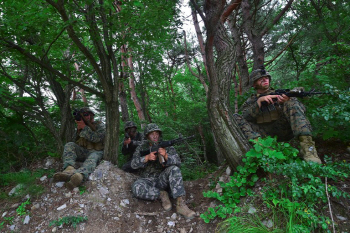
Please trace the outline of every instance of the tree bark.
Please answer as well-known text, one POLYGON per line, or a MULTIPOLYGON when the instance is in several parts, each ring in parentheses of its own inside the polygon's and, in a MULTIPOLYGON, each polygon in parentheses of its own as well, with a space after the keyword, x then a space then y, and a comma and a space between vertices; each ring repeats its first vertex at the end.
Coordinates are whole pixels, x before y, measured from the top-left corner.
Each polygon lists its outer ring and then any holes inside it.
POLYGON ((247 152, 250 147, 249 143, 245 139, 238 126, 229 107, 229 95, 231 83, 232 72, 236 61, 235 46, 233 42, 227 33, 223 24, 224 21, 222 17, 225 11, 225 6, 223 1, 206 1, 205 16, 204 20, 207 31, 206 51, 206 57, 209 76, 209 92, 207 101, 208 111, 211 126, 217 145, 217 149, 226 159, 230 167, 234 170, 241 162, 241 156, 247 152), (217 55, 214 58, 214 47, 217 55))

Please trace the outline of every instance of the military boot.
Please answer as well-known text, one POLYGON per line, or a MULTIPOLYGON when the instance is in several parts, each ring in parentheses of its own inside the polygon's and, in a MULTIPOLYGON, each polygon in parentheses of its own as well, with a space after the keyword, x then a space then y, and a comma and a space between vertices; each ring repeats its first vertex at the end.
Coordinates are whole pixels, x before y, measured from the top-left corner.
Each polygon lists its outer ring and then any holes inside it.
POLYGON ((162 203, 162 207, 167 211, 171 210, 172 206, 171 202, 170 201, 168 193, 165 191, 160 191, 160 198, 162 203))
POLYGON ((184 197, 179 197, 177 198, 176 209, 177 213, 183 215, 186 219, 190 219, 194 218, 195 214, 195 212, 189 209, 185 202, 184 197))
POLYGON ((80 173, 75 173, 75 174, 71 176, 70 181, 65 184, 65 185, 68 189, 72 190, 76 187, 77 187, 82 183, 83 179, 83 175, 80 173))
POLYGON ((65 170, 61 172, 58 172, 53 175, 53 179, 55 182, 62 181, 66 182, 69 181, 71 177, 74 173, 75 172, 75 168, 72 166, 67 166, 65 170))
POLYGON ((323 163, 321 161, 317 154, 317 152, 315 146, 315 142, 313 141, 311 136, 299 136, 299 139, 301 148, 300 150, 301 154, 306 162, 311 161, 311 162, 315 162, 321 164, 323 163))

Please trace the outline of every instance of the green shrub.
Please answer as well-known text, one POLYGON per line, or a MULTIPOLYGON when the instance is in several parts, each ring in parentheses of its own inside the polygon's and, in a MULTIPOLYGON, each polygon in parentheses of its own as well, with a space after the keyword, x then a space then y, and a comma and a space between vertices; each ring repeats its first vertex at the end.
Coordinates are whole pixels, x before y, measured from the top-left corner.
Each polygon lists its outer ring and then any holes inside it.
MULTIPOLYGON (((259 140, 249 152, 242 159, 243 165, 237 168, 238 171, 233 174, 230 181, 226 183, 220 182, 222 189, 222 194, 211 191, 202 194, 206 197, 218 199, 222 204, 213 208, 209 208, 208 211, 200 215, 207 222, 216 217, 225 218, 231 214, 243 212, 239 205, 241 197, 259 195, 253 192, 252 188, 259 179, 266 184, 261 192, 262 200, 268 208, 281 212, 288 213, 285 222, 285 228, 291 225, 310 231, 318 227, 326 230, 330 224, 330 220, 321 214, 323 209, 327 207, 327 199, 325 183, 321 179, 327 178, 333 181, 343 180, 347 178, 350 165, 344 162, 333 162, 326 156, 326 164, 322 165, 310 162, 306 162, 297 157, 298 150, 292 147, 287 143, 278 143, 275 138, 268 137, 259 140), (262 170, 265 174, 269 174, 267 178, 262 178, 257 175, 257 170, 262 170), (287 221, 288 217, 292 221, 287 221)), ((327 188, 330 196, 334 198, 349 198, 350 195, 336 188, 335 186, 328 184, 327 188)))
POLYGON ((85 216, 66 216, 62 218, 60 218, 57 220, 51 221, 49 225, 50 226, 56 225, 57 226, 65 225, 69 226, 73 226, 74 230, 79 223, 87 221, 89 219, 85 216))

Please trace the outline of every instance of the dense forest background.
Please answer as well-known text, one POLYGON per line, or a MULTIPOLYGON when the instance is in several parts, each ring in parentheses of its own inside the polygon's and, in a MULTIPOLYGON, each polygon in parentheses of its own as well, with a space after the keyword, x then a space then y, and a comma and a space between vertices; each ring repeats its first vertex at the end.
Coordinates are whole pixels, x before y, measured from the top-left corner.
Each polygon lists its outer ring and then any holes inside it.
POLYGON ((94 110, 97 119, 106 123, 107 129, 104 158, 121 167, 124 159, 120 151, 120 143, 123 139, 124 122, 131 120, 137 123, 141 132, 146 124, 154 121, 163 129, 163 137, 169 140, 181 134, 185 136, 195 135, 196 139, 179 147, 184 164, 184 173, 188 179, 193 179, 226 160, 234 171, 241 162, 241 158, 251 147, 242 137, 232 117, 232 113, 239 113, 239 106, 253 91, 248 85, 250 72, 263 64, 271 74, 274 89, 301 87, 307 90, 315 89, 329 94, 301 100, 307 106, 307 113, 314 130, 314 137, 326 140, 339 140, 345 143, 349 142, 350 122, 350 67, 350 7, 347 1, 315 0, 304 1, 248 0, 218 1, 214 0, 166 1, 153 0, 109 1, 98 0, 80 1, 47 0, 43 1, 24 0, 20 1, 0 1, 0 136, 0 174, 15 172, 27 167, 33 162, 50 156, 60 158, 65 143, 71 141, 76 127, 72 113, 75 108, 88 106, 94 110), (185 21, 189 22, 195 34, 182 28, 185 21), (187 16, 182 10, 184 5, 191 9, 187 16))

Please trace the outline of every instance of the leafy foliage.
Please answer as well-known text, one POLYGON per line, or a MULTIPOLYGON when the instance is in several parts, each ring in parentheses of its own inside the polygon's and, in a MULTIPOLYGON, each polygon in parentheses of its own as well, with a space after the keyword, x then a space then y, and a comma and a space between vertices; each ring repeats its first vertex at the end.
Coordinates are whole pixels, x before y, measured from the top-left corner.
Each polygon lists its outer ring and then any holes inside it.
MULTIPOLYGON (((323 207, 327 207, 327 197, 325 184, 322 179, 327 178, 334 181, 341 180, 348 178, 348 171, 350 164, 342 162, 333 162, 326 157, 327 164, 323 165, 315 163, 302 161, 297 156, 298 151, 287 143, 278 143, 275 138, 268 137, 265 139, 260 139, 255 143, 254 148, 249 151, 242 160, 243 164, 233 175, 228 183, 219 182, 223 190, 221 194, 211 191, 203 193, 204 197, 216 198, 223 204, 210 209, 200 216, 207 222, 216 217, 226 218, 229 214, 241 212, 243 210, 237 205, 241 202, 241 197, 257 195, 259 193, 254 193, 251 188, 259 179, 267 184, 261 191, 263 201, 268 208, 278 207, 279 209, 288 213, 288 217, 297 225, 301 224, 308 232, 320 225, 323 229, 327 229, 330 222, 328 218, 321 215, 323 207), (259 177, 256 172, 261 169, 268 177, 259 177)), ((336 198, 349 198, 350 195, 336 188, 335 186, 328 184, 329 196, 336 198)), ((287 225, 288 221, 283 222, 287 225)))
POLYGON ((20 216, 27 214, 26 205, 30 204, 30 199, 28 199, 20 205, 16 210, 17 214, 20 216))
POLYGON ((57 220, 51 221, 49 225, 50 226, 56 225, 57 226, 61 226, 65 225, 69 226, 73 226, 74 230, 78 224, 84 222, 88 220, 89 219, 85 216, 66 216, 61 218, 60 218, 57 220))

